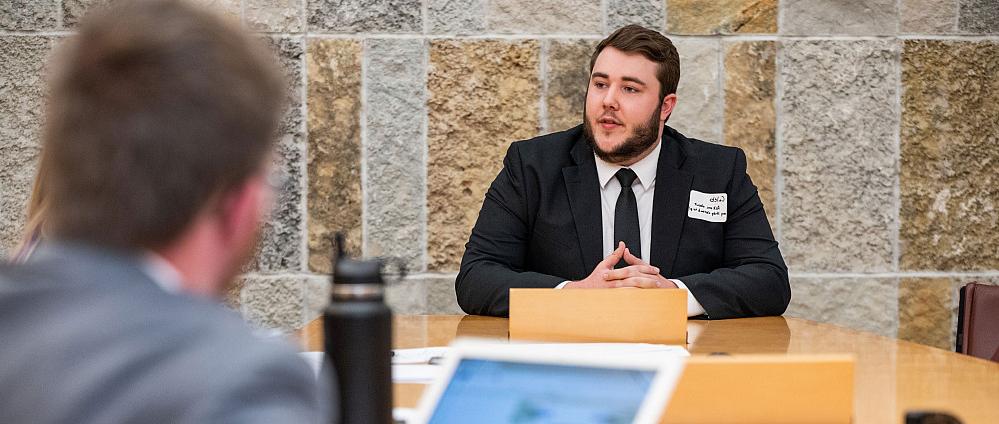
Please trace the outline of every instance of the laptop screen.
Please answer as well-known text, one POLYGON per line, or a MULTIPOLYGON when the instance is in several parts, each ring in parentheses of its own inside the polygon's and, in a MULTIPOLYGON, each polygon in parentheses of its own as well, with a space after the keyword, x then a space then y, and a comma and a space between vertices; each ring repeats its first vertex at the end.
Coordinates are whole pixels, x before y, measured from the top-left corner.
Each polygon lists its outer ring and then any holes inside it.
POLYGON ((475 422, 485 423, 631 423, 638 412, 655 376, 655 371, 646 370, 588 367, 513 362, 465 358, 457 365, 451 380, 443 392, 431 417, 430 423, 442 424, 475 422))

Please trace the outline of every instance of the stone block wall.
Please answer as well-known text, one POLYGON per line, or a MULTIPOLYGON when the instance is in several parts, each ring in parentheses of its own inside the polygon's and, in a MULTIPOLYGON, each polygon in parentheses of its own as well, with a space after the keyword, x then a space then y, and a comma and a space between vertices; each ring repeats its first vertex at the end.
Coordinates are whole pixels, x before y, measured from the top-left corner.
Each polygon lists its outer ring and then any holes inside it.
MULTIPOLYGON (((999 282, 999 78, 999 1, 975 0, 200 0, 243 22, 271 45, 289 77, 288 108, 279 135, 277 165, 286 178, 257 256, 228 300, 259 325, 295 328, 317 316, 328 295, 329 235, 343 229, 352 250, 365 255, 404 257, 412 275, 389 289, 388 300, 400 313, 461 313, 454 300, 453 281, 469 230, 509 143, 580 124, 590 52, 595 43, 621 25, 634 22, 661 30, 675 42, 682 57, 678 107, 669 123, 691 137, 742 147, 791 271, 793 298, 787 315, 819 320, 945 348, 952 346, 957 287, 970 281, 999 282)), ((0 0, 0 254, 16 245, 38 155, 47 56, 75 27, 85 12, 107 0, 0 0)))

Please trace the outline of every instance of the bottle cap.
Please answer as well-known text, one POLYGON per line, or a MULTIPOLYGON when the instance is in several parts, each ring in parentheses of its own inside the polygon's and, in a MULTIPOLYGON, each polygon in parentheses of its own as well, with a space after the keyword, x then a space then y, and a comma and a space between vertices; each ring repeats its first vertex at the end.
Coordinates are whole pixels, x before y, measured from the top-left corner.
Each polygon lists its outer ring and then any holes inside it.
POLYGON ((383 284, 382 273, 383 261, 379 259, 363 260, 358 260, 348 257, 345 251, 344 240, 343 234, 338 232, 335 236, 336 250, 336 256, 334 264, 333 277, 334 284, 383 284))

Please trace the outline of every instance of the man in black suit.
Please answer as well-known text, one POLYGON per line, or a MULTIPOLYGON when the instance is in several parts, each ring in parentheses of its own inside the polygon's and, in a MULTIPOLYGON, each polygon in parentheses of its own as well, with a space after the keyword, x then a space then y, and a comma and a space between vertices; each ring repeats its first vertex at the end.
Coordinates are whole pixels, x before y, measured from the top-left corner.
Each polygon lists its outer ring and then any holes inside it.
POLYGON ((791 298, 787 271, 756 189, 746 172, 746 156, 741 150, 688 138, 665 124, 677 102, 676 89, 679 78, 679 57, 671 41, 657 32, 630 24, 600 42, 593 53, 582 126, 510 145, 502 169, 488 191, 466 248, 456 282, 457 301, 468 314, 508 316, 509 288, 684 288, 688 290, 688 315, 716 319, 783 314, 791 298))

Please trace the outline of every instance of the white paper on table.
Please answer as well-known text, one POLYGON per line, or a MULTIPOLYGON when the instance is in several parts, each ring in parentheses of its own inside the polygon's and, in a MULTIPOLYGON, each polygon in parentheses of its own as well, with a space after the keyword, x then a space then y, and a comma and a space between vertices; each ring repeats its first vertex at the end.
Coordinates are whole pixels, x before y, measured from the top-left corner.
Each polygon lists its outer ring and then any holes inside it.
POLYGON ((407 408, 397 407, 393 409, 393 419, 397 422, 404 423, 408 422, 414 418, 416 411, 414 408, 407 408))
POLYGON ((416 383, 427 384, 431 383, 442 375, 443 369, 440 365, 414 364, 407 364, 403 365, 392 365, 392 381, 398 383, 416 383))
MULTIPOLYGON (((582 352, 590 354, 631 358, 638 360, 660 360, 678 356, 685 357, 690 355, 683 346, 637 343, 541 343, 497 342, 510 348, 551 355, 578 353, 582 352)), ((452 347, 429 347, 410 349, 394 349, 392 361, 392 378, 394 382, 429 384, 441 376, 442 369, 438 364, 430 365, 431 359, 446 357, 451 351, 452 347)), ((302 352, 300 354, 313 370, 317 378, 323 361, 323 352, 302 352)))
POLYGON ((392 365, 411 364, 429 364, 433 360, 439 360, 449 353, 451 349, 450 347, 429 347, 425 348, 401 349, 393 350, 392 365))
MULTIPOLYGON (((420 383, 429 384, 441 374, 441 367, 437 365, 431 365, 424 363, 420 364, 392 365, 392 377, 394 382, 413 383, 420 383)), ((316 378, 318 378, 323 362, 324 356, 324 352, 300 352, 299 355, 310 367, 313 371, 316 378)))

